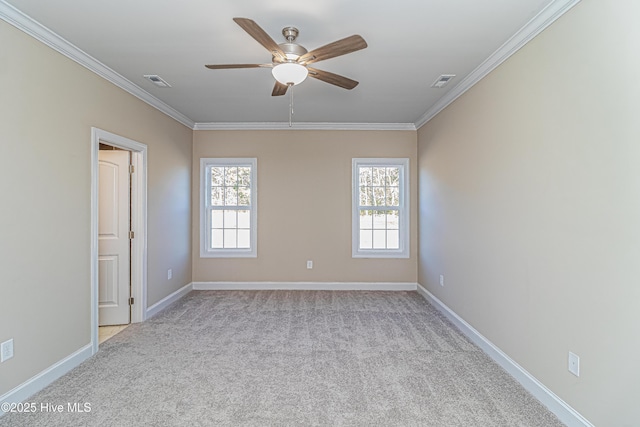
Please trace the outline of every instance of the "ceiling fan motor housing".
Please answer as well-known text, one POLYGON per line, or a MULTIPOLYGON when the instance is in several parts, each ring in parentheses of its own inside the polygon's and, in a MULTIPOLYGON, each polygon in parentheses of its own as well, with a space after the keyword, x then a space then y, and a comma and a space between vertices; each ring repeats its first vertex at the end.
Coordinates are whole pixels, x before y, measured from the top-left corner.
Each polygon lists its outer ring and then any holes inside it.
MULTIPOLYGON (((305 48, 297 44, 293 43, 283 43, 278 45, 284 53, 287 58, 287 62, 294 62, 301 56, 309 52, 305 48)), ((274 62, 278 62, 275 57, 273 59, 274 62)))
MULTIPOLYGON (((287 58, 287 62, 294 62, 301 56, 309 52, 305 48, 295 43, 294 43, 299 33, 298 29, 294 27, 285 27, 282 31, 283 35, 287 41, 287 42, 279 44, 279 46, 287 58)), ((273 62, 280 62, 274 57, 273 62)))

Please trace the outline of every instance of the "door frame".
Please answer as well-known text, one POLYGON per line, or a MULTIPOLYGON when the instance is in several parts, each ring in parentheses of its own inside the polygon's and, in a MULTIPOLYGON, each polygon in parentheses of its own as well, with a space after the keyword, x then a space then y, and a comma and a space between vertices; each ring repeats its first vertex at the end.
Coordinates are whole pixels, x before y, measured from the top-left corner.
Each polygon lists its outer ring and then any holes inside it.
POLYGON ((146 320, 147 293, 147 145, 103 130, 92 126, 91 131, 91 266, 91 336, 92 354, 97 353, 99 345, 98 322, 98 302, 99 298, 98 277, 98 228, 99 172, 99 146, 101 142, 131 152, 131 162, 134 168, 134 172, 131 176, 131 223, 135 236, 131 242, 131 295, 134 299, 134 303, 131 307, 131 323, 137 323, 146 320))

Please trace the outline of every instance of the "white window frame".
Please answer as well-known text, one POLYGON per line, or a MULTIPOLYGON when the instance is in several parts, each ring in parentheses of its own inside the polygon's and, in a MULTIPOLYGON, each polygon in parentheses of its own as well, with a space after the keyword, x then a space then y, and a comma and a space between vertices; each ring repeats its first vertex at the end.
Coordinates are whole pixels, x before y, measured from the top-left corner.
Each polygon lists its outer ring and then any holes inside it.
POLYGON ((257 257, 257 158, 200 158, 200 256, 203 258, 246 258, 257 257), (250 177, 251 183, 251 205, 249 206, 250 216, 250 248, 211 248, 211 183, 210 166, 247 166, 251 167, 251 173, 250 177))
POLYGON ((410 206, 409 193, 409 158, 352 158, 352 258, 410 258, 410 206), (399 167, 399 192, 400 198, 398 208, 399 212, 399 249, 360 249, 360 202, 359 167, 381 167, 393 166, 399 167))

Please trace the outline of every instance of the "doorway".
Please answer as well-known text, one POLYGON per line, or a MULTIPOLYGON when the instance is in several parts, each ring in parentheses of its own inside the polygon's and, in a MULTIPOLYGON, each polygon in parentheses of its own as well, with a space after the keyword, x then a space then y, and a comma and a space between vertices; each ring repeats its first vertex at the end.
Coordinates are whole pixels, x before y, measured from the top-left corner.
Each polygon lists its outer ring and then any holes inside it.
MULTIPOLYGON (((91 329, 92 353, 97 353, 99 345, 99 323, 136 323, 146 320, 146 181, 147 149, 146 145, 100 129, 92 128, 91 165, 91 329), (125 203, 130 218, 100 222, 100 193, 106 190, 120 194, 130 199, 126 202, 114 203, 120 207, 125 203), (104 249, 105 238, 111 234, 108 244, 118 243, 115 235, 125 237, 120 243, 119 251, 124 257, 108 254, 102 257, 99 250, 104 249), (112 153, 119 152, 126 160, 117 160, 111 155, 107 161, 101 161, 100 145, 112 147, 112 153), (100 287, 100 282, 123 284, 124 280, 129 289, 121 290, 111 287, 100 287), (115 192, 114 183, 126 181, 130 189, 123 188, 119 192, 115 192), (127 174, 117 179, 113 179, 118 168, 125 168, 127 174), (119 314, 108 314, 104 308, 120 310, 119 314), (116 225, 122 225, 129 230, 116 231, 116 225), (119 162, 127 162, 120 167, 113 167, 119 162), (125 267, 118 272, 118 264, 125 267), (108 315, 116 318, 107 319, 108 315), (129 224, 122 224, 123 220, 129 224)), ((105 213, 103 208, 102 216, 104 221, 105 213)))

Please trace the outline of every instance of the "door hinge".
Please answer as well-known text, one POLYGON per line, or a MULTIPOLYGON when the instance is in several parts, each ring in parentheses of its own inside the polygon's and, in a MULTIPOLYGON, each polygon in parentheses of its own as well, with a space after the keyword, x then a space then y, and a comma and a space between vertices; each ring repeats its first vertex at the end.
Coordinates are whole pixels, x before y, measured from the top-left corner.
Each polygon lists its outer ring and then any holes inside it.
POLYGON ((134 231, 129 231, 129 239, 134 239, 135 235, 134 231))
POLYGON ((134 165, 130 164, 129 167, 129 173, 132 174, 135 172, 135 168, 134 165))
POLYGON ((129 300, 129 305, 134 305, 134 297, 130 297, 129 300))

